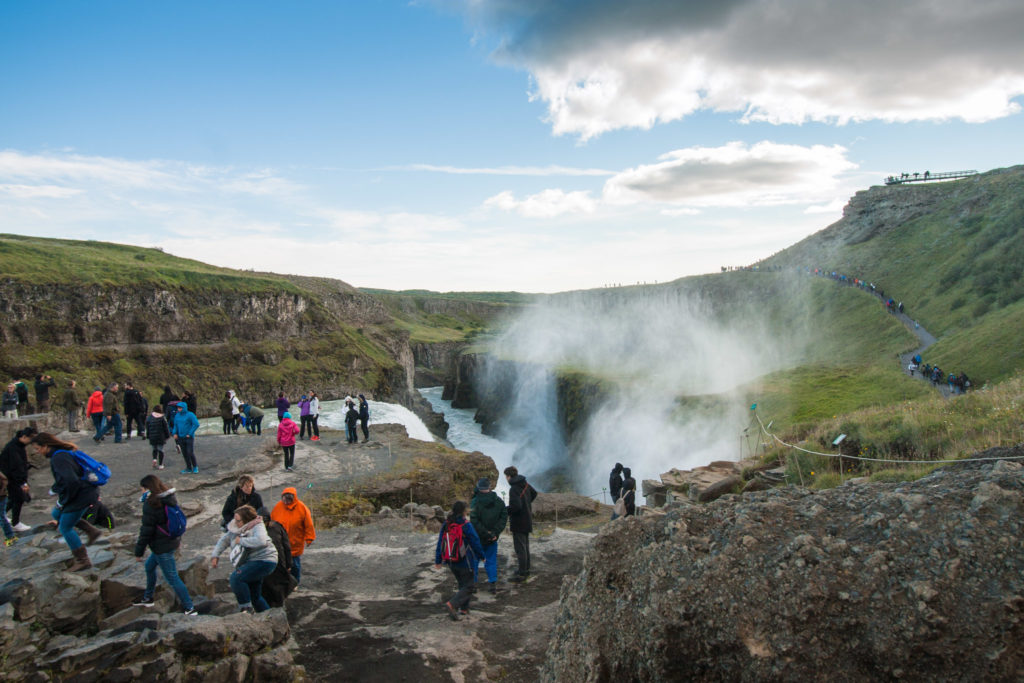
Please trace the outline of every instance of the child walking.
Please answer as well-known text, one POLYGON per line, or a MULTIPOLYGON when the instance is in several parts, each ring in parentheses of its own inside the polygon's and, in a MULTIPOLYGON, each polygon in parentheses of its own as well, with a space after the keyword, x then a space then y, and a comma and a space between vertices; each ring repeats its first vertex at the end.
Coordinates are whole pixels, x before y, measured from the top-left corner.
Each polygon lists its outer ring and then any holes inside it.
POLYGON ((164 456, 163 448, 170 437, 170 430, 164 416, 162 407, 158 404, 153 409, 151 415, 147 418, 146 425, 146 436, 152 448, 152 464, 154 469, 164 470, 163 460, 164 456))

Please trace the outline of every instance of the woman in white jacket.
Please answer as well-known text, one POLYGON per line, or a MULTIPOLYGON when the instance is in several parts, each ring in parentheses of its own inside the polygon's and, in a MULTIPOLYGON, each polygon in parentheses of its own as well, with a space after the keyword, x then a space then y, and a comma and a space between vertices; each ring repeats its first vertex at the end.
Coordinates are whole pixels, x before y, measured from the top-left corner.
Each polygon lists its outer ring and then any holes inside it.
POLYGON ((234 568, 230 576, 229 582, 239 604, 239 610, 250 613, 264 611, 270 608, 261 595, 263 579, 275 570, 278 559, 277 550, 265 528, 263 520, 251 506, 245 505, 236 509, 233 518, 227 525, 227 531, 215 545, 211 558, 211 567, 216 568, 221 554, 227 549, 234 568))

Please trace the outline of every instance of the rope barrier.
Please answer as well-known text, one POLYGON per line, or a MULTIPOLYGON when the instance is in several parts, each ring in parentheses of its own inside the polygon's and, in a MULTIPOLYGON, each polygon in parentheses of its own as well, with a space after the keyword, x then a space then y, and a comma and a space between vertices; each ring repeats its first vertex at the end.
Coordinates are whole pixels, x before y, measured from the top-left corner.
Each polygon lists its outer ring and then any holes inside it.
POLYGON ((773 433, 767 431, 759 416, 755 413, 756 418, 764 435, 789 448, 807 453, 832 458, 838 458, 863 461, 902 464, 948 464, 957 463, 1024 459, 1024 455, 1020 456, 987 457, 977 458, 934 460, 904 460, 888 459, 818 452, 785 442, 773 433))

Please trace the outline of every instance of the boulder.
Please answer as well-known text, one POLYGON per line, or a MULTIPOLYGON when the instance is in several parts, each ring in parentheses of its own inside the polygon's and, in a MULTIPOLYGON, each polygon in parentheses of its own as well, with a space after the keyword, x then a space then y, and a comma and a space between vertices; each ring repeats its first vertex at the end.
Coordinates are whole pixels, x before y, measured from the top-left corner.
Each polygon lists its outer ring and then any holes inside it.
POLYGON ((742 484, 742 479, 737 475, 729 475, 715 481, 705 487, 697 488, 691 488, 691 491, 696 489, 698 501, 706 503, 715 500, 726 494, 731 492, 742 484))
POLYGON ((602 510, 602 505, 597 501, 585 496, 568 493, 538 493, 532 505, 532 516, 535 521, 555 521, 556 517, 560 520, 564 520, 576 517, 592 515, 602 510))
POLYGON ((285 647, 279 647, 269 651, 258 654, 252 658, 252 683, 290 683, 296 678, 296 668, 290 651, 285 647))
POLYGON ((643 479, 641 486, 642 495, 646 498, 656 494, 660 494, 663 496, 667 491, 667 486, 660 481, 648 479, 643 479))

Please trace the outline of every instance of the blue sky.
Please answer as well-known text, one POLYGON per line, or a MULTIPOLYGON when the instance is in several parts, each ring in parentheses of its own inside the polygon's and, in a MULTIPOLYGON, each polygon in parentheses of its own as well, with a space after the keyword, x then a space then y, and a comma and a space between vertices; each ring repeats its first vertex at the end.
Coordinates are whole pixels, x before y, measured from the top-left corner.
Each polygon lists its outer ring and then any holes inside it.
POLYGON ((1024 80, 1024 6, 1010 0, 865 2, 730 0, 717 3, 507 0, 310 2, 7 2, 0 4, 0 232, 102 240, 158 247, 177 255, 231 267, 336 277, 355 285, 396 289, 552 291, 665 280, 755 261, 835 221, 850 195, 901 171, 985 170, 1021 163, 1024 80))

